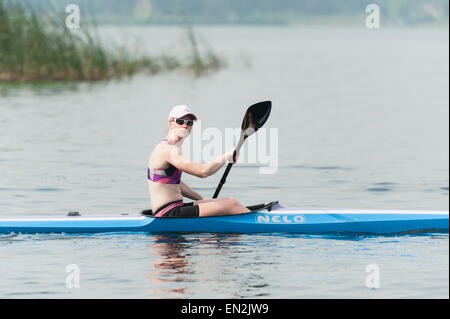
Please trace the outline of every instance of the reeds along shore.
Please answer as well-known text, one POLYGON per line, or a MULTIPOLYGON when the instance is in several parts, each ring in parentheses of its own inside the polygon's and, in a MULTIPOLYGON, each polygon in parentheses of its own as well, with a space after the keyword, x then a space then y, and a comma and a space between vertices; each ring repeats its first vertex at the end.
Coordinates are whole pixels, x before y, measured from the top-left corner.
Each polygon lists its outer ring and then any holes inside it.
POLYGON ((20 4, 0 0, 0 82, 75 81, 96 81, 129 76, 139 72, 148 72, 152 74, 178 69, 191 72, 198 76, 205 74, 218 69, 224 65, 223 60, 210 50, 201 53, 197 39, 192 28, 187 28, 187 42, 190 47, 187 55, 182 57, 168 55, 135 57, 125 48, 110 49, 103 45, 100 38, 95 34, 93 27, 83 27, 74 31, 65 26, 65 17, 58 18, 47 13, 38 12, 30 8, 26 8, 20 4))

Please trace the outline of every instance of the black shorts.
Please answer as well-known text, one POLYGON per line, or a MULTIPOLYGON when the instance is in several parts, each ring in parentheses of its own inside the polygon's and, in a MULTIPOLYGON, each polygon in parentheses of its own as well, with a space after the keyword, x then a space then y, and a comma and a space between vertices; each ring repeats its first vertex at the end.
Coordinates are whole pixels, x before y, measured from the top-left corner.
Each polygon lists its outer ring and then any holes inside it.
MULTIPOLYGON (((170 217, 180 218, 187 217, 199 217, 199 205, 194 205, 193 201, 189 203, 184 203, 183 206, 178 206, 173 208, 167 212, 162 216, 160 216, 161 218, 170 217)), ((155 215, 160 211, 171 204, 178 202, 179 201, 174 201, 176 202, 171 202, 164 205, 152 214, 155 215)))

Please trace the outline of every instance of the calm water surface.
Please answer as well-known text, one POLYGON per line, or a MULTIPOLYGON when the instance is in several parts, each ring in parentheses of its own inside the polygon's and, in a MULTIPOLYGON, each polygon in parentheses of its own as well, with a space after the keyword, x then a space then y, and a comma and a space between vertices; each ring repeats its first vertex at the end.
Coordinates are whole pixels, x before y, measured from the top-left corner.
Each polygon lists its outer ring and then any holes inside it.
MULTIPOLYGON (((199 34, 228 61, 228 67, 217 73, 198 79, 178 71, 151 77, 142 74, 127 80, 93 84, 74 84, 34 87, 0 87, 0 216, 63 214, 68 211, 79 211, 84 214, 136 212, 149 206, 146 184, 146 162, 152 146, 164 136, 170 106, 182 103, 191 105, 202 121, 191 137, 200 136, 205 129, 216 127, 221 131, 239 126, 246 107, 259 100, 272 99, 274 109, 265 127, 278 129, 276 146, 272 144, 278 168, 275 174, 261 174, 259 169, 264 163, 246 161, 245 149, 240 163, 233 168, 220 196, 234 196, 247 205, 278 199, 285 206, 307 207, 448 210, 449 96, 448 30, 390 29, 377 30, 298 27, 213 27, 198 29, 199 34)), ((328 298, 449 298, 448 234, 430 234, 419 236, 374 237, 190 234, 186 235, 30 236, 0 236, 0 297, 5 298, 328 298), (366 288, 366 266, 375 263, 380 270, 380 289, 366 288), (66 288, 66 265, 76 264, 80 271, 80 289, 66 288)), ((140 40, 140 51, 180 50, 182 31, 177 28, 108 28, 101 29, 102 36, 133 47, 140 40)), ((184 181, 207 197, 211 197, 221 176, 220 172, 206 180, 184 175, 184 181)))
POLYGON ((448 294, 448 234, 440 235, 385 237, 334 237, 274 234, 270 235, 236 235, 190 234, 186 235, 111 235, 79 236, 41 235, 9 237, 2 237, 0 241, 0 253, 2 257, 2 298, 339 298, 445 298, 448 294), (379 288, 368 288, 366 267, 373 264, 378 267, 380 277, 379 288), (73 272, 65 267, 73 264, 77 265, 80 277, 79 288, 66 288, 66 280, 73 272))

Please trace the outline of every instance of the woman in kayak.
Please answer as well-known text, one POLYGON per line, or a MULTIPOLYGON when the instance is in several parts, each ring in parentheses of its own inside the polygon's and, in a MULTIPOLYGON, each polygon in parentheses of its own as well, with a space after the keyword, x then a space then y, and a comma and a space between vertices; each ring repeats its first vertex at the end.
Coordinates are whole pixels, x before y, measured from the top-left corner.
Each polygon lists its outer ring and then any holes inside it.
POLYGON ((208 177, 216 172, 228 161, 235 163, 238 158, 233 158, 234 149, 214 161, 200 164, 192 161, 182 155, 181 148, 184 139, 191 133, 192 127, 197 118, 186 105, 178 105, 173 108, 169 114, 169 128, 165 139, 158 143, 151 154, 148 161, 148 172, 147 176, 152 210, 155 217, 201 217, 239 214, 251 211, 232 197, 206 200, 197 192, 181 181, 182 171, 201 178, 208 177), (183 197, 191 198, 195 202, 183 203, 183 197))

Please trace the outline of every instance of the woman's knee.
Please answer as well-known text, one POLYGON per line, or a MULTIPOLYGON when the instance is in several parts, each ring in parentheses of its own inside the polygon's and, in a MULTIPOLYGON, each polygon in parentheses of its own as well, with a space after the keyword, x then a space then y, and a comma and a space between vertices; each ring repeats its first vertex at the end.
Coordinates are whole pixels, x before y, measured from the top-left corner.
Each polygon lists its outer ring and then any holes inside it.
POLYGON ((241 205, 238 200, 233 197, 228 197, 226 198, 227 202, 227 206, 234 208, 235 207, 240 207, 241 205))
POLYGON ((250 210, 244 206, 236 199, 232 197, 229 197, 227 198, 229 206, 228 207, 228 213, 233 214, 238 214, 248 212, 250 212, 250 210))

